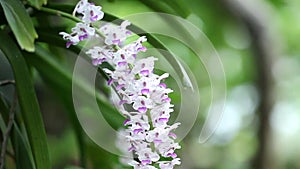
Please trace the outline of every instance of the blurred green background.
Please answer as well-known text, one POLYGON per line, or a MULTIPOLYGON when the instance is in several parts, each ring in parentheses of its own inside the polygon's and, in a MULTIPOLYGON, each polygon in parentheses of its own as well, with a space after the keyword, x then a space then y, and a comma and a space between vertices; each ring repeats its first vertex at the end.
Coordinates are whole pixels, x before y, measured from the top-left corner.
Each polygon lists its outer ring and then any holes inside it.
MULTIPOLYGON (((168 13, 182 17, 192 23, 206 35, 218 53, 224 67, 227 95, 222 119, 216 131, 206 143, 199 143, 199 135, 210 107, 214 107, 217 102, 211 105, 211 86, 209 77, 203 65, 195 60, 195 56, 190 49, 174 39, 158 36, 160 40, 188 66, 196 76, 201 101, 198 118, 193 128, 187 136, 181 143, 182 149, 178 152, 182 160, 182 165, 176 168, 196 169, 300 169, 300 89, 300 47, 299 43, 300 31, 300 0, 218 0, 214 1, 204 0, 159 0, 95 0, 94 3, 102 6, 104 11, 121 18, 133 14, 152 11, 168 13)), ((54 73, 46 66, 43 70, 44 63, 31 57, 37 57, 29 52, 22 51, 30 70, 46 130, 48 146, 52 168, 56 169, 78 167, 99 169, 124 168, 118 164, 118 157, 102 149, 88 138, 81 129, 74 115, 71 99, 71 85, 67 82, 60 79, 54 81, 56 75, 44 75, 54 73)), ((37 55, 43 55, 43 49, 50 54, 44 56, 52 59, 49 63, 54 63, 64 71, 71 75, 77 54, 76 49, 66 50, 61 42, 47 42, 47 33, 59 39, 58 31, 68 31, 74 26, 74 22, 59 16, 50 16, 31 7, 23 1, 40 37, 35 41, 40 46, 36 48, 37 55)), ((2 52, 0 52, 0 81, 14 78, 12 68, 2 52)), ((12 155, 5 155, 7 169, 18 167, 16 154, 12 139, 7 148, 12 155)), ((0 95, 7 103, 7 108, 12 103, 14 90, 13 85, 0 86, 0 95)), ((62 1, 56 0, 48 0, 49 8, 57 8, 58 4, 71 4, 67 7, 62 7, 66 11, 70 11, 68 7, 74 7, 77 1, 69 0, 62 1)), ((3 10, 0 9, 0 29, 12 37, 15 37, 7 28, 3 10)), ((18 106, 16 118, 20 128, 24 130, 22 112, 18 106)), ((180 110, 176 106, 181 100, 180 96, 176 90, 172 96, 176 110, 180 110)), ((6 124, 4 114, 4 109, 0 109, 2 136, 6 124)), ((103 86, 103 78, 99 77, 99 87, 103 94, 107 94, 107 88, 103 86)), ((21 131, 27 143, 26 132, 21 131)))

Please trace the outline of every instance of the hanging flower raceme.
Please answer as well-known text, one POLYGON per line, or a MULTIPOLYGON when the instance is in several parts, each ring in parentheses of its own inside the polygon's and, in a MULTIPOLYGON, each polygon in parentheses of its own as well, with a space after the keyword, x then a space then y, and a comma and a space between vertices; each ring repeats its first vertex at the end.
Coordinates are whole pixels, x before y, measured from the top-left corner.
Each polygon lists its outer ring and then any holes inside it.
POLYGON ((130 24, 129 20, 122 22, 120 26, 109 24, 104 25, 99 28, 94 27, 93 23, 103 18, 103 13, 100 6, 96 6, 86 0, 81 0, 76 6, 73 15, 79 14, 83 23, 77 23, 70 34, 63 32, 60 33, 67 42, 67 47, 74 45, 93 36, 102 36, 104 39, 104 45, 100 46, 94 46, 86 51, 87 54, 91 56, 93 65, 97 66, 105 62, 111 64, 115 70, 103 69, 110 76, 109 85, 114 84, 116 91, 121 98, 117 106, 119 110, 126 118, 124 122, 125 129, 119 131, 116 144, 124 154, 120 161, 137 169, 153 169, 157 168, 166 169, 172 169, 176 165, 180 165, 180 161, 175 151, 181 148, 179 144, 175 142, 176 136, 173 132, 179 125, 179 122, 172 125, 168 124, 170 115, 173 111, 173 107, 171 100, 167 95, 173 91, 162 81, 170 75, 168 74, 158 75, 154 73, 154 69, 156 58, 153 56, 141 59, 137 59, 138 52, 144 52, 148 49, 141 44, 147 41, 146 37, 141 37, 130 44, 124 45, 127 37, 132 33, 126 29, 130 24), (132 106, 132 111, 127 111, 123 106, 126 104, 132 106), (98 35, 97 31, 101 32, 98 35))

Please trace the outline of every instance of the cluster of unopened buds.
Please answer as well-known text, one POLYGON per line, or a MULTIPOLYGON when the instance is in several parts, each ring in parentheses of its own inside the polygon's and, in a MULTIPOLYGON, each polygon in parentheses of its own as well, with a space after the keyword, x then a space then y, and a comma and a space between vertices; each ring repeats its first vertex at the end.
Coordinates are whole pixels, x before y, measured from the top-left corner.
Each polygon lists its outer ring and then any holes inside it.
POLYGON ((97 66, 105 62, 109 63, 114 69, 103 69, 109 76, 108 85, 113 85, 120 98, 117 108, 127 118, 124 122, 125 129, 119 131, 118 137, 116 143, 118 147, 124 155, 120 161, 125 164, 133 166, 136 169, 153 169, 157 168, 166 169, 173 169, 175 165, 180 165, 180 160, 174 150, 181 148, 179 144, 175 142, 176 136, 173 132, 179 125, 179 122, 172 125, 168 124, 171 112, 173 112, 173 106, 168 95, 172 90, 162 81, 167 78, 169 74, 158 75, 154 73, 154 63, 158 58, 152 57, 137 59, 137 53, 147 51, 146 47, 141 44, 148 40, 143 36, 131 43, 125 45, 126 40, 132 33, 125 28, 130 25, 130 21, 123 21, 120 26, 109 24, 105 24, 99 28, 95 27, 93 23, 102 19, 104 15, 100 6, 96 6, 86 0, 81 0, 76 6, 73 15, 80 15, 82 22, 77 24, 72 30, 71 34, 63 32, 60 33, 67 42, 67 48, 71 45, 75 45, 81 41, 97 36, 104 38, 104 45, 100 46, 94 46, 85 53, 91 56, 93 65, 97 66), (124 107, 125 104, 132 106, 132 111, 128 111, 124 107))

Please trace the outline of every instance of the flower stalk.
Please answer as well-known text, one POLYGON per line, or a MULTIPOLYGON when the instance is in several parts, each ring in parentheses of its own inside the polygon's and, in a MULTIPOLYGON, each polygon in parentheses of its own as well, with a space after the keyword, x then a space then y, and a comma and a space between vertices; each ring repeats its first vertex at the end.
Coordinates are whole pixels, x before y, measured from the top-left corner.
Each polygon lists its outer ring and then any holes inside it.
POLYGON ((131 36, 132 32, 128 31, 127 28, 131 23, 125 19, 119 26, 111 24, 106 24, 97 29, 94 23, 102 19, 104 15, 100 7, 88 2, 87 0, 81 0, 76 6, 72 16, 80 15, 80 21, 75 27, 71 29, 71 33, 62 32, 60 33, 67 42, 66 46, 75 45, 82 41, 97 37, 104 37, 102 46, 94 45, 85 52, 92 58, 92 65, 99 66, 105 62, 109 63, 114 69, 103 68, 104 72, 109 75, 108 85, 114 85, 116 92, 120 97, 116 106, 118 109, 126 118, 124 122, 124 129, 119 131, 116 144, 124 155, 120 160, 123 164, 132 166, 136 169, 153 169, 157 168, 166 169, 173 169, 175 165, 180 165, 180 158, 177 157, 176 150, 181 148, 179 144, 175 142, 176 136, 173 132, 181 123, 169 124, 169 119, 174 107, 168 94, 173 92, 163 81, 170 75, 167 73, 160 75, 155 74, 154 70, 156 58, 152 56, 146 58, 138 59, 138 54, 148 49, 142 44, 148 40, 145 36, 141 36, 135 41, 125 45, 126 38, 131 36), (132 106, 131 110, 126 109, 127 106, 132 106))

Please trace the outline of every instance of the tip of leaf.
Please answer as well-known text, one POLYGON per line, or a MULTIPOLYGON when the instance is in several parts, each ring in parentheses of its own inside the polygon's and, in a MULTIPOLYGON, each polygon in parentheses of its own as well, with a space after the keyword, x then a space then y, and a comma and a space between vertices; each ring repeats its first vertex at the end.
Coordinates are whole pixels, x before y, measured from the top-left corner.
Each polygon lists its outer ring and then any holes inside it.
POLYGON ((21 47, 21 49, 26 51, 29 52, 35 52, 35 47, 34 46, 30 47, 32 46, 28 47, 21 47))

